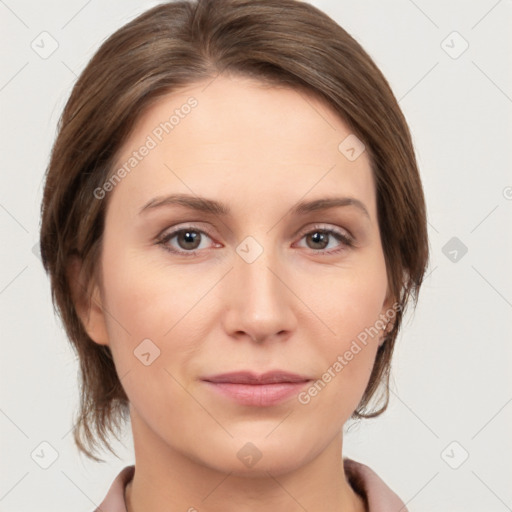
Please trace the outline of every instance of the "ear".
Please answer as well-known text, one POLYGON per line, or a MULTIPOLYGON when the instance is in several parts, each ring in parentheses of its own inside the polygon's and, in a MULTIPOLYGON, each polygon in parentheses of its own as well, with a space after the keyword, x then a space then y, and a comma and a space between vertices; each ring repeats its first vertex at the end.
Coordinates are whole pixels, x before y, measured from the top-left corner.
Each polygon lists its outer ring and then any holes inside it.
POLYGON ((71 290, 73 303, 84 328, 91 339, 95 342, 101 345, 108 345, 108 333, 106 328, 105 315, 102 303, 101 292, 98 282, 94 279, 86 282, 83 270, 83 261, 77 256, 72 256, 67 268, 67 278, 71 290))
POLYGON ((396 298, 393 296, 388 288, 384 302, 381 311, 381 318, 386 318, 386 325, 384 329, 380 338, 379 345, 380 346, 384 343, 387 338, 387 335, 393 330, 396 314, 396 298))

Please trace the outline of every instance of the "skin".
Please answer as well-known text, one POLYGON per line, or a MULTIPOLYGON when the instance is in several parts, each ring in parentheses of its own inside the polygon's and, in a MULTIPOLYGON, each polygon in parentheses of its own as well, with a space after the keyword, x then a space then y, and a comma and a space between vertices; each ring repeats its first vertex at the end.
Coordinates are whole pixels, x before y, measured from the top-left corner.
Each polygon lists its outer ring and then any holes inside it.
POLYGON ((129 399, 137 471, 125 494, 129 512, 186 510, 211 511, 364 511, 363 502, 346 480, 342 462, 343 426, 359 403, 369 379, 381 337, 375 337, 306 405, 294 396, 277 405, 266 407, 243 406, 210 390, 200 377, 231 371, 281 369, 319 379, 365 328, 372 326, 390 307, 385 262, 378 228, 375 186, 367 152, 350 162, 337 148, 351 130, 327 105, 310 95, 287 88, 268 87, 247 78, 222 76, 160 98, 140 119, 116 160, 120 166, 172 112, 193 95, 199 103, 109 194, 100 264, 100 279, 92 284, 92 301, 77 308, 90 337, 97 343, 110 346, 120 379, 129 399), (221 217, 173 205, 138 212, 148 201, 174 192, 211 198, 228 204, 233 216, 221 217), (369 215, 351 205, 294 216, 289 211, 297 202, 335 196, 354 197, 363 203, 369 215), (198 250, 196 257, 171 253, 154 240, 160 233, 190 226, 203 233, 195 246, 179 235, 166 243, 177 251, 198 250), (250 264, 235 251, 248 235, 256 239, 264 252, 250 264), (150 339, 161 353, 151 364, 145 365, 133 354, 143 339, 150 339), (315 229, 335 229, 356 239, 352 247, 327 234, 328 245, 314 241, 315 229), (250 441, 263 456, 252 468, 243 464, 236 454, 250 441))

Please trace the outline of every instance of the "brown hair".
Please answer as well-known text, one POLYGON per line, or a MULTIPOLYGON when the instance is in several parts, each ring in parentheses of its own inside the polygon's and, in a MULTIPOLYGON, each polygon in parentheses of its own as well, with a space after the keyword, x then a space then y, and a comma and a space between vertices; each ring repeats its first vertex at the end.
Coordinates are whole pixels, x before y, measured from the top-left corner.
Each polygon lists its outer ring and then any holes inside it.
POLYGON ((378 350, 370 380, 359 405, 352 417, 356 419, 378 416, 386 409, 389 399, 389 374, 391 357, 405 307, 411 296, 416 304, 428 259, 428 245, 424 196, 408 126, 388 83, 367 53, 347 32, 328 16, 308 3, 292 0, 190 0, 161 4, 143 13, 110 36, 100 47, 78 79, 58 123, 58 131, 47 170, 43 201, 40 245, 43 264, 51 279, 52 300, 79 358, 81 383, 80 406, 74 430, 75 443, 89 458, 100 461, 94 454, 97 446, 104 445, 114 454, 108 439, 129 416, 128 400, 117 374, 109 347, 92 342, 77 314, 67 271, 73 256, 81 259, 87 284, 96 273, 107 199, 97 200, 93 192, 110 178, 117 154, 138 120, 151 104, 164 95, 224 73, 253 78, 265 84, 305 90, 326 102, 364 143, 369 154, 376 185, 378 219, 391 294, 399 305, 391 331, 378 350), (384 388, 384 402, 379 411, 368 412, 367 407, 381 384, 384 388))

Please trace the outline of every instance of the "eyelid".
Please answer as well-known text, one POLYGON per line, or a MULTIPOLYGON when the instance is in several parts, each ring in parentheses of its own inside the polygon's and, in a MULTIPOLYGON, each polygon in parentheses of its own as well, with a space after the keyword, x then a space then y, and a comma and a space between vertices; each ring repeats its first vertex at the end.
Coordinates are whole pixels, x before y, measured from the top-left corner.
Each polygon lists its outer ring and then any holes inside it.
POLYGON ((174 235, 181 231, 189 229, 207 234, 210 238, 214 238, 210 231, 210 228, 205 227, 203 223, 199 221, 190 221, 176 224, 171 227, 167 227, 158 234, 155 238, 155 240, 160 240, 167 237, 169 235, 174 235))
POLYGON ((316 223, 305 228, 299 231, 296 236, 303 236, 312 232, 316 230, 321 231, 333 232, 349 240, 355 244, 356 240, 355 238, 347 229, 336 226, 329 224, 320 223, 316 223))

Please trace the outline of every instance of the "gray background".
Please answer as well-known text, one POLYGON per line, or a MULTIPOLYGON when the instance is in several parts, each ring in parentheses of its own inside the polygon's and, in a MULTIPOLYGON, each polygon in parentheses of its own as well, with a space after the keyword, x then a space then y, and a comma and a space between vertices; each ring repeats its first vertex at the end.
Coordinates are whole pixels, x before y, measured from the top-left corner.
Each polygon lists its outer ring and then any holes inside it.
MULTIPOLYGON (((510 68, 512 12, 512 0, 448 1, 405 0, 379 1, 318 0, 311 2, 334 18, 365 47, 390 82, 411 127, 426 193, 432 260, 416 312, 409 316, 397 345, 389 410, 380 418, 349 427, 343 453, 372 467, 414 511, 512 511, 512 379, 511 375, 512 251, 512 188, 511 155, 512 73, 510 68)), ((43 175, 61 111, 77 76, 104 39, 123 24, 159 2, 79 0, 65 1, 0 0, 1 67, 0 84, 2 163, 0 195, 0 220, 2 239, 0 282, 1 346, 0 432, 1 436, 0 511, 91 511, 103 498, 118 470, 134 461, 129 428, 123 445, 115 444, 121 459, 107 456, 107 464, 96 464, 79 455, 69 434, 77 401, 77 363, 51 307, 49 284, 36 251, 43 175), (48 56, 53 44, 59 46, 48 56)))

